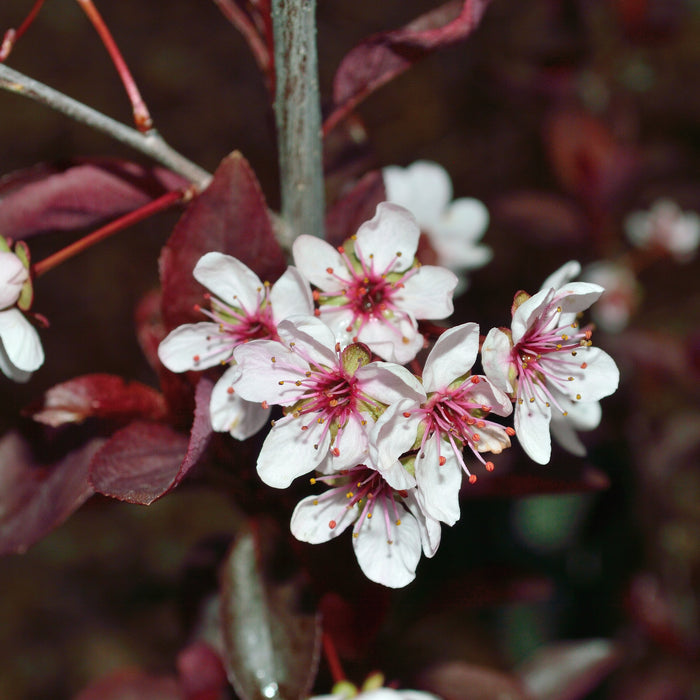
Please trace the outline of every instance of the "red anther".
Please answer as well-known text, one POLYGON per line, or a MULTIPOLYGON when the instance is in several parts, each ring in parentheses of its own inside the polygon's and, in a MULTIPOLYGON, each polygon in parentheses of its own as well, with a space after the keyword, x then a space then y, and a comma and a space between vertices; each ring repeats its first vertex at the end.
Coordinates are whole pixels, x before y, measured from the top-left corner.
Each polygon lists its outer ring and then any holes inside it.
POLYGON ((475 375, 470 377, 470 381, 474 384, 478 384, 481 381, 479 376, 475 376, 475 375))
POLYGON ((329 274, 333 274, 333 269, 332 267, 328 267, 327 269, 326 267, 326 272, 329 274))
POLYGON ((234 394, 234 390, 233 387, 228 387, 227 389, 227 393, 230 395, 234 394))
POLYGON ((406 490, 400 490, 398 491, 399 495, 403 498, 406 498, 408 494, 406 490))
POLYGON ((314 309, 314 315, 317 317, 319 317, 321 314, 320 310, 318 309, 314 309))
POLYGON ((585 338, 589 341, 592 336, 592 331, 590 330, 586 330, 584 334, 585 338))
POLYGON ((335 347, 335 351, 336 353, 340 352, 340 343, 338 342, 336 342, 335 347))
POLYGON ((586 369, 588 365, 586 364, 588 363, 584 362, 581 364, 581 368, 584 369, 586 369))
POLYGON ((193 310, 196 312, 200 312, 201 311, 201 307, 200 304, 194 304, 193 306, 193 310))
POLYGON ((411 413, 409 412, 403 412, 403 416, 406 418, 409 418, 411 415, 411 413))
POLYGON ((302 425, 301 428, 302 431, 304 431, 308 430, 308 426, 306 425, 302 425))
POLYGON ((484 428, 486 424, 485 423, 483 420, 479 420, 476 424, 477 428, 484 428))
POLYGON ((211 299, 211 294, 209 292, 205 292, 203 295, 203 297, 207 300, 211 299))
POLYGON ((194 355, 193 357, 193 361, 195 362, 199 362, 200 360, 200 356, 198 355, 194 355))
POLYGON ((339 448, 336 447, 332 449, 332 452, 334 456, 338 457, 340 454, 339 448))
POLYGON ((483 405, 479 408, 485 413, 489 413, 492 410, 490 406, 483 405))
POLYGON ((342 246, 338 246, 337 249, 339 253, 344 254, 345 252, 344 246, 340 245, 342 246))
POLYGON ((476 419, 472 417, 468 417, 466 421, 467 425, 473 426, 476 422, 476 419))
POLYGON ((352 330, 352 326, 349 326, 345 328, 346 332, 351 332, 352 330))
POLYGON ((329 523, 329 527, 330 529, 334 529, 335 528, 337 524, 335 520, 330 520, 329 523))
POLYGON ((485 467, 487 471, 491 472, 494 471, 494 467, 495 469, 493 462, 488 461, 488 462, 485 463, 485 467))
POLYGON ((468 479, 469 483, 472 484, 476 483, 477 479, 476 475, 472 474, 471 474, 468 479))
POLYGON ((478 433, 474 433, 472 436, 472 440, 476 443, 480 441, 481 439, 480 435, 478 433))
POLYGON ((505 429, 506 433, 510 436, 514 436, 516 433, 513 427, 506 427, 505 429))
POLYGON ((440 466, 442 466, 446 463, 446 459, 445 457, 441 455, 439 458, 439 462, 440 466))
POLYGON ((261 404, 264 409, 268 409, 269 407, 269 405, 267 401, 263 401, 262 404, 261 404))
POLYGON ((317 289, 312 292, 312 296, 315 301, 318 301, 320 298, 320 293, 317 289))

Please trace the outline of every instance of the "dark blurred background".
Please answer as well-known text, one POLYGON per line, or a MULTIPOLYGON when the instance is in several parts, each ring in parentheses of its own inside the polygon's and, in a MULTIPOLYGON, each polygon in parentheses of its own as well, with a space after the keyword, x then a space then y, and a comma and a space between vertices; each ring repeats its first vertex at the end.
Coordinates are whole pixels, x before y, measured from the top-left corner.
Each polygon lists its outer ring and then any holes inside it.
MULTIPOLYGON (((603 426, 585 437, 591 451, 584 463, 608 475, 611 487, 601 493, 464 502, 464 518, 448 532, 436 559, 420 564, 417 583, 399 596, 388 631, 402 629, 402 637, 381 660, 394 676, 409 681, 437 656, 510 669, 547 641, 609 636, 630 652, 612 679, 591 698, 698 698, 697 656, 700 595, 700 411, 698 407, 700 364, 698 260, 679 262, 660 251, 635 252, 623 235, 628 213, 649 208, 657 198, 671 198, 682 210, 700 212, 700 4, 695 0, 493 0, 478 31, 465 43, 437 53, 369 98, 358 110, 367 136, 356 165, 328 156, 335 175, 425 158, 440 162, 452 176, 456 196, 476 196, 488 204, 492 220, 484 241, 494 249, 494 261, 472 275, 470 289, 458 300, 455 321, 478 320, 484 333, 493 325, 509 325, 512 294, 520 288, 534 293, 547 275, 568 259, 622 263, 637 282, 627 327, 618 332, 597 331, 595 341, 617 359, 623 376, 619 392, 603 402, 603 426), (535 572, 548 585, 532 598, 473 612, 467 573, 506 562, 507 568, 535 572), (447 592, 454 597, 429 610, 425 602, 447 592)), ((166 672, 184 641, 177 595, 188 550, 201 538, 234 527, 228 500, 219 494, 185 489, 146 509, 95 499, 27 554, 0 561, 0 697, 9 700, 69 697, 96 677, 125 664, 166 672)), ((139 85, 159 131, 174 148, 210 171, 233 149, 241 150, 254 168, 272 208, 279 204, 273 122, 263 81, 243 41, 211 2, 124 1, 98 4, 139 85)), ((28 385, 16 386, 0 378, 0 428, 10 427, 20 409, 51 385, 81 373, 105 371, 155 384, 133 334, 133 307, 157 282, 157 255, 178 217, 170 211, 143 223, 69 262, 37 281, 35 309, 49 318, 52 327, 41 333, 48 361, 28 385)), ((129 124, 130 107, 102 45, 76 2, 49 0, 7 64, 129 124)), ((80 156, 116 156, 147 162, 125 147, 31 101, 0 92, 0 175, 38 163, 80 156)), ((343 55, 369 33, 398 27, 436 5, 427 1, 360 3, 349 0, 322 0, 317 12, 322 93, 328 102, 333 74, 343 55)), ((18 26, 33 4, 28 0, 6 0, 0 4, 0 31, 18 26)), ((76 237, 65 233, 35 239, 32 254, 38 260, 76 237)), ((524 459, 517 446, 496 465, 506 470, 524 459)), ((555 449, 552 469, 583 462, 555 449)))

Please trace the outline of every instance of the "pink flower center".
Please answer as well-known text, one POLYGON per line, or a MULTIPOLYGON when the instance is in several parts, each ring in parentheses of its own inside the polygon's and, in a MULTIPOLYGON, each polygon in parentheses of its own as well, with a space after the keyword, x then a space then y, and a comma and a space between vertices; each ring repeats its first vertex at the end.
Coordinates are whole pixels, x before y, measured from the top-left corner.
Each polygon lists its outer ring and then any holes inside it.
MULTIPOLYGON (((353 322, 345 329, 349 333, 355 329, 356 333, 353 339, 357 341, 358 336, 364 326, 374 318, 384 322, 392 316, 410 317, 396 305, 396 295, 404 286, 404 282, 416 273, 418 268, 412 268, 393 280, 388 279, 392 270, 401 256, 400 251, 384 269, 376 269, 373 253, 365 257, 356 242, 354 249, 354 255, 361 266, 358 271, 342 245, 338 249, 346 265, 345 269, 340 273, 328 267, 327 272, 333 276, 342 288, 341 295, 345 301, 340 304, 333 302, 328 310, 347 309, 352 312, 353 322)), ((315 292, 315 300, 328 299, 338 300, 338 291, 332 292, 315 292)))
POLYGON ((451 389, 443 389, 431 394, 427 402, 418 412, 422 414, 425 428, 418 457, 423 459, 425 452, 425 445, 428 439, 435 436, 438 440, 438 450, 440 465, 444 464, 446 458, 439 453, 444 440, 448 442, 460 465, 469 478, 471 484, 477 480, 465 464, 463 457, 463 445, 468 445, 472 452, 488 471, 493 471, 494 463, 485 461, 478 449, 482 438, 479 430, 489 427, 508 433, 508 429, 486 418, 493 408, 473 400, 471 393, 482 380, 480 376, 471 376, 458 387, 451 389))
MULTIPOLYGON (((406 497, 406 492, 395 492, 378 472, 363 465, 359 465, 349 470, 343 470, 337 474, 312 478, 310 483, 322 482, 332 487, 313 501, 315 506, 326 500, 345 501, 341 509, 348 510, 357 507, 359 514, 353 528, 353 537, 358 537, 364 523, 372 518, 378 505, 384 521, 388 544, 394 544, 393 528, 401 525, 401 519, 396 497, 406 497), (339 480, 343 482, 339 485, 335 485, 339 480)), ((339 510, 338 515, 328 523, 329 529, 335 529, 337 523, 344 515, 343 510, 339 510)))
MULTIPOLYGON (((519 403, 541 401, 548 407, 554 404, 564 415, 568 415, 551 392, 553 388, 567 394, 567 383, 576 380, 574 375, 587 368, 586 361, 582 362, 577 356, 581 348, 590 346, 592 331, 588 329, 581 329, 576 321, 568 325, 560 326, 561 307, 556 305, 555 298, 513 349, 512 357, 517 367, 519 380, 516 399, 519 403)), ((581 395, 576 393, 575 398, 581 400, 581 395)))

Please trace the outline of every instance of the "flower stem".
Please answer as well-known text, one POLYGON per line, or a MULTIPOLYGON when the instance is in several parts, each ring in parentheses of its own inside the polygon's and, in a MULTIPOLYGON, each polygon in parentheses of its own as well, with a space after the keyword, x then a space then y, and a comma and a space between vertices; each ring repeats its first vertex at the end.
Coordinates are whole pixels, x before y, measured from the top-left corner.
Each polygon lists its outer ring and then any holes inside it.
POLYGON ((188 179, 200 190, 204 189, 210 182, 212 178, 211 174, 185 158, 166 143, 154 129, 144 134, 119 122, 56 90, 0 63, 0 87, 14 93, 33 99, 99 131, 147 155, 176 173, 188 179))
POLYGON ((19 39, 26 31, 33 22, 40 10, 45 0, 37 0, 25 19, 17 30, 13 29, 9 29, 5 34, 0 48, 0 62, 5 61, 9 56, 14 46, 19 39))
POLYGON ((154 127, 150 114, 130 71, 107 26, 92 0, 76 0, 83 10, 98 33, 113 62, 126 91, 128 97, 131 103, 135 123, 138 130, 142 133, 147 133, 154 127))
POLYGON ((334 643, 330 635, 324 632, 322 635, 322 641, 324 653, 330 671, 335 684, 346 680, 346 676, 343 669, 334 643))
POLYGON ((303 233, 323 237, 324 192, 321 138, 321 116, 318 81, 315 14, 315 0, 272 0, 272 15, 275 50, 275 69, 276 83, 274 108, 277 124, 283 218, 291 228, 294 238, 303 233))
POLYGON ((40 276, 72 257, 114 234, 175 204, 188 198, 191 192, 176 190, 167 193, 147 204, 115 220, 51 255, 32 266, 32 271, 35 278, 40 276))

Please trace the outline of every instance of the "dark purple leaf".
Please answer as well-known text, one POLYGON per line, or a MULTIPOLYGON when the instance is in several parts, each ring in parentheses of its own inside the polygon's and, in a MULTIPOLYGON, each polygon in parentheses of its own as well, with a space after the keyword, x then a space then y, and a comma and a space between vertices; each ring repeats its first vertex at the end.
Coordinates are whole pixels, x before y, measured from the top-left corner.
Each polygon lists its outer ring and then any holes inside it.
POLYGON ((40 167, 3 177, 4 186, 0 186, 0 235, 21 239, 43 232, 87 227, 102 221, 137 209, 169 191, 189 187, 189 182, 161 167, 148 168, 131 162, 112 159, 79 162, 69 166, 61 172, 48 171, 39 177, 40 167))
POLYGON ((175 678, 167 677, 156 677, 135 669, 124 669, 115 672, 91 685, 75 696, 74 700, 185 700, 186 696, 175 678))
POLYGON ((189 205, 162 252, 160 260, 160 272, 163 291, 162 308, 166 330, 182 324, 203 318, 192 310, 194 305, 202 302, 204 289, 193 279, 192 272, 199 258, 208 252, 217 251, 234 256, 250 267, 264 280, 274 281, 286 268, 284 253, 274 237, 272 225, 260 186, 249 164, 240 153, 235 152, 224 160, 217 170, 210 186, 189 205))
POLYGON ((29 443, 17 433, 11 432, 0 438, 0 554, 21 553, 56 527, 83 504, 94 493, 88 479, 89 465, 92 457, 104 442, 96 439, 73 451, 53 465, 43 465, 33 456, 29 443))
POLYGON ((188 700, 216 700, 222 697, 222 692, 229 686, 221 658, 214 649, 204 642, 196 642, 179 653, 177 659, 177 666, 181 684, 188 700))
POLYGON ((356 233, 361 224, 373 218, 377 205, 381 202, 386 200, 386 192, 382 175, 378 170, 368 173, 346 194, 333 204, 328 211, 325 223, 327 240, 331 245, 338 246, 345 240, 356 233))
POLYGON ((417 686, 422 690, 430 691, 445 700, 534 700, 525 694, 517 680, 511 675, 496 670, 459 661, 453 661, 440 664, 429 668, 420 674, 416 681, 417 686))
POLYGON ((349 52, 342 61, 334 78, 334 99, 336 110, 345 111, 359 102, 374 91, 409 68, 416 62, 438 49, 445 47, 466 39, 478 25, 490 0, 453 0, 421 16, 401 29, 382 33, 371 36, 349 52))
POLYGON ((554 644, 540 649, 518 669, 518 674, 529 694, 535 700, 577 700, 584 697, 600 683, 622 660, 621 650, 610 641, 601 639, 589 640, 554 644))
POLYGON ((230 680, 242 700, 266 700, 272 697, 295 700, 307 697, 316 675, 319 658, 321 632, 319 615, 310 603, 308 587, 303 577, 289 557, 292 550, 288 543, 272 525, 256 521, 239 534, 221 570, 221 609, 225 648, 225 662, 230 680))
POLYGON ((191 468, 197 464, 206 450, 212 432, 208 406, 213 384, 204 376, 199 383, 195 395, 195 414, 189 441, 185 436, 165 424, 136 421, 114 434, 93 459, 90 474, 90 480, 96 492, 121 500, 143 505, 149 505, 177 486, 191 468))
POLYGON ((90 417, 109 419, 127 419, 140 418, 154 420, 164 419, 166 412, 166 407, 162 395, 150 387, 136 382, 126 383, 122 377, 104 374, 93 374, 79 377, 57 385, 48 390, 38 404, 29 407, 25 413, 30 414, 36 421, 55 427, 69 423, 80 423, 90 417))

